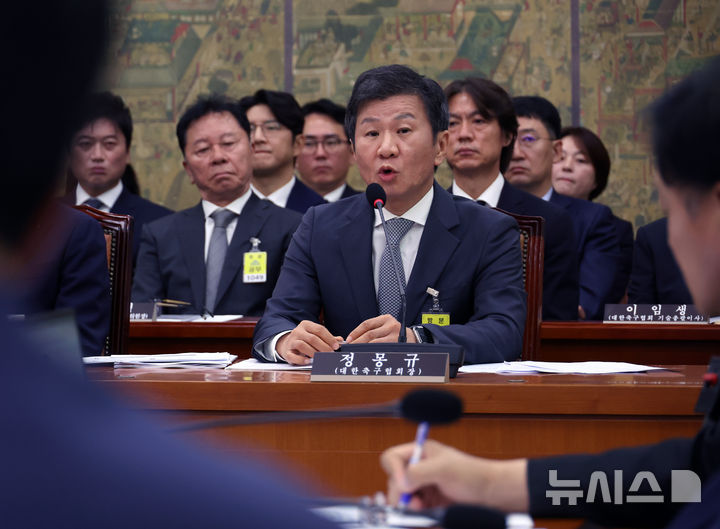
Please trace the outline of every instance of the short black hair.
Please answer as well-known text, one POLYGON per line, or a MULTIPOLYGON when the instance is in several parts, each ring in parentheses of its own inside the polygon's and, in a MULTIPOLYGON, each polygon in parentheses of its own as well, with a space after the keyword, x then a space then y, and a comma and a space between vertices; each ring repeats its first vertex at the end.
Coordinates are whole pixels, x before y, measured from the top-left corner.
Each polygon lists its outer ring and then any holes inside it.
POLYGON ((589 193, 589 200, 593 200, 599 196, 605 189, 607 185, 611 164, 610 156, 602 141, 595 133, 584 127, 566 127, 561 130, 560 139, 569 136, 575 139, 581 152, 587 156, 593 166, 595 175, 595 188, 589 193))
POLYGON ((250 127, 244 112, 236 100, 216 94, 199 96, 197 100, 189 107, 185 111, 180 118, 177 124, 176 133, 179 145, 183 155, 185 152, 187 131, 192 123, 205 116, 212 113, 217 113, 228 112, 235 118, 239 125, 249 136, 250 132, 250 127))
POLYGON ((304 117, 314 113, 324 115, 332 119, 342 126, 344 126, 346 111, 345 107, 334 102, 326 98, 323 98, 316 101, 310 102, 302 106, 301 110, 304 117))
POLYGON ((251 96, 247 96, 240 99, 240 105, 244 113, 247 113, 248 109, 259 104, 264 104, 268 106, 278 122, 289 129, 292 133, 293 138, 301 134, 304 126, 304 116, 298 103, 292 94, 285 92, 260 89, 251 96))
POLYGON ((515 113, 517 117, 533 118, 541 121, 547 130, 553 140, 560 138, 561 128, 561 119, 558 110, 551 102, 544 98, 539 96, 519 96, 513 98, 513 102, 515 113))
POLYGON ((131 112, 121 97, 108 91, 91 94, 87 100, 84 111, 81 118, 81 125, 78 130, 100 119, 107 119, 112 122, 119 128, 125 139, 127 150, 131 146, 133 127, 131 112))
POLYGON ((441 87, 433 80, 419 74, 407 66, 395 64, 374 68, 363 72, 355 82, 347 107, 347 111, 345 119, 345 129, 347 137, 354 143, 357 117, 362 106, 368 102, 387 99, 394 96, 403 95, 417 95, 422 101, 434 136, 448 128, 448 110, 447 101, 441 87))
POLYGON ((720 137, 718 126, 720 122, 720 99, 717 94, 720 83, 720 58, 714 58, 707 63, 705 67, 693 73, 662 96, 649 108, 649 116, 652 129, 652 144, 658 170, 661 177, 665 184, 690 188, 698 191, 707 191, 720 181, 720 170, 713 154, 717 148, 720 137))
POLYGON ((502 131, 511 136, 511 142, 501 150, 500 163, 500 171, 505 173, 513 154, 514 144, 517 134, 518 124, 512 100, 507 92, 497 84, 486 78, 470 77, 465 79, 452 81, 444 90, 448 103, 452 97, 461 93, 466 93, 473 101, 480 115, 487 120, 496 120, 502 131))

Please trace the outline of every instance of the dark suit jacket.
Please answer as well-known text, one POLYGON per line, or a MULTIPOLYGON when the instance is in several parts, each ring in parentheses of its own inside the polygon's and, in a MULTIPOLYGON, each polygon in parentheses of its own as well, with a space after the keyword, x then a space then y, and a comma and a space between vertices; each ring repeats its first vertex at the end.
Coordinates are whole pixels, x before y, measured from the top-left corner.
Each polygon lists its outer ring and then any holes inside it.
POLYGON ((620 301, 624 296, 627 289, 632 267, 634 247, 634 232, 632 223, 613 215, 613 221, 618 239, 621 256, 621 264, 613 291, 620 294, 616 302, 620 301))
POLYGON ((641 304, 668 303, 693 303, 692 298, 680 270, 667 242, 667 219, 663 218, 638 228, 632 270, 628 292, 629 302, 641 304))
POLYGON ((63 217, 58 222, 67 223, 69 227, 62 240, 53 251, 41 256, 32 268, 38 271, 31 280, 26 290, 27 295, 25 311, 29 313, 50 311, 63 308, 72 308, 75 312, 83 354, 87 356, 101 355, 110 328, 111 310, 110 288, 105 238, 100 223, 83 213, 62 205, 57 206, 58 215, 63 217))
POLYGON ((575 230, 580 266, 579 270, 580 304, 584 309, 588 320, 602 320, 604 315, 604 304, 609 303, 617 303, 624 294, 617 291, 617 278, 622 265, 622 257, 620 252, 618 239, 611 211, 607 206, 562 195, 552 191, 550 202, 564 208, 572 217, 575 230))
POLYGON ((56 527, 122 529, 139 526, 174 529, 251 527, 257 529, 286 528, 309 529, 329 529, 336 526, 311 514, 302 496, 309 494, 307 481, 276 475, 282 464, 227 456, 207 445, 192 444, 186 435, 169 432, 167 425, 156 423, 158 418, 131 411, 114 401, 98 387, 81 378, 57 369, 40 354, 36 343, 26 341, 19 328, 7 321, 6 295, 0 292, 0 334, 2 341, 0 360, 0 399, 3 403, 1 417, 6 426, 0 439, 0 451, 3 455, 0 512, 3 527, 22 528, 56 527))
POLYGON ((545 255, 544 259, 542 319, 548 321, 557 320, 570 321, 578 319, 579 290, 578 279, 578 257, 572 218, 565 210, 517 188, 506 181, 503 186, 497 206, 500 209, 517 214, 543 217, 545 221, 544 226, 545 255))
MULTIPOLYGON (((671 502, 671 490, 672 470, 693 470, 703 482, 702 497, 705 509, 712 508, 717 516, 717 504, 720 494, 716 485, 714 497, 708 497, 705 483, 713 474, 717 479, 720 468, 720 427, 715 420, 709 420, 694 439, 672 439, 653 445, 618 449, 600 454, 565 455, 529 460, 527 473, 531 516, 554 518, 558 517, 587 518, 605 525, 617 527, 655 527, 664 526, 687 504, 671 502), (664 496, 664 503, 626 503, 625 498, 636 475, 641 471, 651 471, 656 478, 664 496), (591 474, 596 471, 603 471, 607 478, 612 499, 614 490, 614 474, 615 470, 622 470, 623 505, 603 502, 599 487, 592 504, 585 501, 591 474), (576 506, 569 506, 567 499, 562 500, 562 505, 554 506, 546 495, 547 490, 579 489, 575 487, 549 487, 549 470, 557 470, 557 480, 580 480, 580 487, 585 493, 576 506)), ((686 528, 691 526, 677 523, 672 526, 686 528)), ((649 490, 646 482, 643 490, 649 490)), ((715 398, 720 398, 719 392, 715 398)))
MULTIPOLYGON (((253 192, 239 216, 233 237, 228 249, 218 289, 215 314, 240 314, 248 316, 258 316, 262 314, 267 300, 271 295, 278 276, 285 252, 301 217, 298 213, 276 206, 269 201, 260 199, 253 192), (260 251, 267 251, 267 281, 263 283, 243 283, 243 254, 251 249, 250 237, 260 238, 260 251)), ((206 269, 204 256, 205 234, 205 219, 201 203, 194 207, 160 219, 146 225, 143 229, 141 247, 133 282, 132 299, 137 302, 145 302, 157 298, 167 298, 190 302, 194 313, 204 313, 206 269)))
MULTIPOLYGON (((425 289, 430 286, 438 290, 441 307, 451 314, 451 326, 425 325, 436 343, 454 343, 464 346, 466 363, 496 362, 520 357, 526 310, 517 227, 513 218, 459 197, 454 197, 435 183, 433 201, 420 243, 415 263, 407 284, 407 326, 421 323, 421 311, 430 309, 432 302, 425 289)), ((379 315, 373 275, 372 252, 373 211, 362 194, 348 199, 309 210, 293 238, 275 292, 255 330, 253 354, 261 360, 262 342, 283 331, 293 329, 302 319, 317 321, 322 311, 325 325, 333 335, 347 336, 361 322, 379 315)))
POLYGON ((288 197, 288 199, 285 207, 300 213, 305 213, 309 207, 326 203, 322 196, 311 189, 298 178, 296 177, 295 182, 288 197))
MULTIPOLYGON (((129 192, 126 187, 124 188, 110 211, 112 213, 132 216, 134 220, 132 239, 133 255, 133 264, 136 264, 140 245, 140 236, 144 224, 151 222, 172 213, 172 210, 129 192)), ((74 191, 65 196, 64 201, 72 205, 76 204, 76 196, 74 191)))

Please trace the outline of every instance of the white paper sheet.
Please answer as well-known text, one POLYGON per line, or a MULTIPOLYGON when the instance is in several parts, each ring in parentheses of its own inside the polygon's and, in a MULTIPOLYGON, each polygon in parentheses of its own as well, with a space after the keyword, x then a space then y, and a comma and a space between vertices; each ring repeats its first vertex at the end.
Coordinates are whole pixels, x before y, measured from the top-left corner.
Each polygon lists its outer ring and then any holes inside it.
POLYGON ((301 366, 297 366, 285 363, 267 363, 261 362, 254 358, 246 359, 231 365, 226 368, 227 370, 250 371, 267 371, 290 370, 311 370, 312 365, 301 366))
POLYGON ((116 355, 85 357, 83 359, 84 363, 90 365, 106 364, 163 367, 195 367, 199 366, 224 368, 238 357, 227 352, 185 352, 183 353, 148 355, 116 355))
POLYGON ((665 369, 664 368, 621 362, 605 362, 597 361, 575 362, 551 362, 529 361, 518 361, 498 363, 467 365, 460 367, 459 372, 466 373, 526 374, 537 373, 572 374, 611 374, 642 372, 665 369))

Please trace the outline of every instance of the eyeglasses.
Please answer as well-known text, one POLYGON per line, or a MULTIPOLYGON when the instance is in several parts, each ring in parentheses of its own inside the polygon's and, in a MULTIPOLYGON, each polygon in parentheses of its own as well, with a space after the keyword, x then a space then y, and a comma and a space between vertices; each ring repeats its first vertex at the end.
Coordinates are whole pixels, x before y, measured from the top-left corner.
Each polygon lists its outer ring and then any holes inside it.
POLYGON ((552 141, 551 138, 538 137, 531 134, 524 134, 517 137, 516 143, 521 149, 526 150, 531 150, 537 146, 540 140, 545 140, 552 141))
POLYGON ((277 121, 268 121, 258 124, 250 123, 250 136, 254 135, 259 128, 262 131, 263 135, 270 136, 276 135, 286 128, 286 127, 277 121))
POLYGON ((344 140, 335 135, 330 136, 326 136, 321 139, 319 139, 312 137, 304 137, 303 151, 307 154, 314 153, 319 145, 322 144, 324 150, 329 153, 333 153, 338 151, 345 146, 349 144, 349 140, 344 140))

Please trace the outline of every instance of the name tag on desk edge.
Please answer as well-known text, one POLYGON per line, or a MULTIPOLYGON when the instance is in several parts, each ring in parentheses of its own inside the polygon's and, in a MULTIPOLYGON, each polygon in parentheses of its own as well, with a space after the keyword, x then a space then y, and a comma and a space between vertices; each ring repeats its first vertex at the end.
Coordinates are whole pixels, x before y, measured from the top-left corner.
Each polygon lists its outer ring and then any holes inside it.
POLYGON ((356 382, 398 382, 421 383, 444 383, 449 381, 449 353, 401 353, 379 352, 319 352, 314 354, 311 375, 311 381, 356 382))

